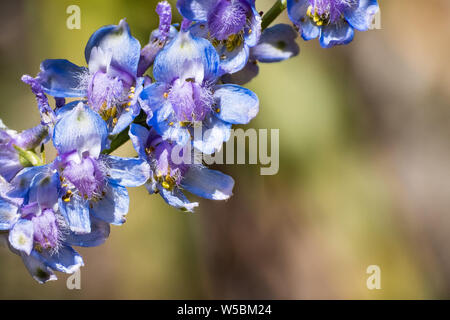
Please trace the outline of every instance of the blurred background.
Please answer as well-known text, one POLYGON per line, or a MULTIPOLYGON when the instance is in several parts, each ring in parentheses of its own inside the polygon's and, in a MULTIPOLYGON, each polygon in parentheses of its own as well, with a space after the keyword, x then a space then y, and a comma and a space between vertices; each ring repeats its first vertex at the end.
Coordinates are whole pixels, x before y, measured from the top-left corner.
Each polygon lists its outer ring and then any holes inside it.
MULTIPOLYGON (((403 0, 389 1, 381 0, 381 29, 357 34, 350 45, 326 50, 319 47, 318 41, 305 42, 299 39, 301 50, 299 57, 279 64, 260 64, 260 75, 247 86, 259 95, 261 111, 250 127, 280 129, 280 170, 276 176, 259 176, 259 166, 223 165, 220 169, 236 178, 235 195, 227 202, 200 201, 200 207, 195 214, 186 214, 168 207, 159 196, 149 196, 144 188, 130 189, 131 205, 127 223, 121 227, 113 227, 109 241, 101 247, 80 250, 86 265, 81 272, 81 290, 67 290, 65 274, 58 274, 59 280, 40 286, 28 274, 20 258, 4 248, 0 248, 0 298, 53 299, 268 299, 393 299, 450 298, 450 61, 448 57, 450 46, 450 2, 446 0, 413 1, 403 0), (368 290, 366 269, 370 264, 381 267, 381 290, 368 290)), ((34 97, 28 87, 19 80, 23 74, 37 75, 41 61, 47 58, 65 58, 84 66, 84 46, 92 32, 105 24, 116 24, 126 16, 135 37, 145 44, 158 21, 154 10, 157 0, 30 1, 2 1, 0 5, 0 93, 3 98, 0 107, 0 117, 11 129, 22 130, 37 124, 39 118, 34 97), (71 3, 81 7, 81 30, 68 30, 66 9, 71 3)), ((117 155, 134 157, 135 153, 129 144, 118 150, 117 155)), ((267 11, 273 1, 256 0, 257 10, 267 11)), ((276 21, 289 23, 284 12, 276 21)))

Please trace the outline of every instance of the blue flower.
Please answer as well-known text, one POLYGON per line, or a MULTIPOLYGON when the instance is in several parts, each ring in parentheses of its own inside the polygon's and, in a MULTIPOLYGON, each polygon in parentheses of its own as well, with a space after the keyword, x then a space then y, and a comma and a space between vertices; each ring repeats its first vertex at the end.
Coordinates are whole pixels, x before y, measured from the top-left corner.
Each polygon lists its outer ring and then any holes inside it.
POLYGON ((374 16, 379 9, 377 0, 287 0, 287 4, 288 14, 291 20, 301 29, 301 33, 304 40, 310 40, 319 37, 321 46, 325 48, 329 48, 334 46, 347 44, 353 40, 354 34, 354 29, 361 31, 367 31, 369 28, 374 16))
POLYGON ((179 150, 174 143, 164 140, 152 129, 148 129, 137 124, 131 124, 129 134, 134 147, 141 158, 146 160, 150 165, 151 174, 146 186, 150 194, 159 193, 168 204, 174 207, 182 210, 191 212, 198 206, 198 202, 190 202, 186 197, 182 191, 185 190, 200 197, 213 200, 227 200, 232 194, 232 190, 234 186, 234 180, 229 176, 218 171, 209 169, 200 164, 196 164, 191 154, 183 155, 190 148, 179 150), (177 151, 179 154, 174 158, 177 151))
POLYGON ((25 167, 39 164, 42 160, 32 151, 37 147, 47 141, 48 137, 48 127, 41 125, 37 126, 19 133, 6 127, 0 119, 0 175, 8 181, 9 181, 21 170, 25 167))
POLYGON ((224 73, 233 73, 242 69, 247 62, 249 55, 249 49, 257 44, 261 33, 261 17, 256 9, 254 0, 178 0, 177 7, 182 16, 191 21, 198 22, 191 27, 191 32, 197 36, 207 38, 214 44, 221 59, 221 67, 224 73))
POLYGON ((235 85, 220 85, 216 84, 221 74, 220 69, 219 56, 210 42, 205 39, 191 36, 190 31, 180 31, 174 39, 157 55, 153 68, 153 74, 156 81, 144 89, 140 97, 145 102, 141 107, 148 114, 147 122, 163 139, 173 141, 181 145, 191 143, 191 136, 194 136, 192 143, 196 148, 205 153, 210 154, 220 149, 223 142, 229 139, 231 124, 247 124, 255 117, 259 109, 259 101, 256 95, 248 89, 235 85), (205 137, 193 135, 194 127, 201 122, 203 128, 215 133, 205 137))
POLYGON ((148 164, 143 160, 132 158, 124 158, 101 154, 107 143, 107 126, 104 120, 96 113, 80 101, 75 107, 73 102, 60 109, 58 115, 59 119, 54 127, 53 138, 53 143, 59 155, 51 164, 24 169, 13 179, 15 196, 23 196, 28 192, 30 183, 36 174, 51 171, 57 171, 61 182, 57 195, 60 212, 66 221, 70 230, 80 234, 91 233, 91 216, 103 221, 117 225, 123 224, 128 211, 129 199, 126 187, 136 187, 144 184, 148 179, 148 164))
POLYGON ((299 47, 295 41, 298 35, 296 31, 290 25, 284 24, 278 24, 269 28, 268 28, 263 31, 258 44, 250 49, 250 55, 249 60, 244 68, 236 73, 223 75, 221 79, 225 83, 233 83, 241 85, 247 83, 257 76, 259 72, 258 62, 271 63, 283 61, 298 55, 300 51, 299 47))
POLYGON ((34 173, 25 193, 22 193, 20 198, 14 197, 19 194, 15 191, 14 183, 10 184, 0 178, 0 231, 8 231, 1 235, 6 238, 11 251, 19 255, 30 273, 38 282, 42 283, 52 280, 57 280, 54 271, 69 273, 77 271, 83 264, 83 259, 71 246, 83 246, 88 247, 100 245, 105 241, 109 234, 109 224, 96 219, 91 221, 91 233, 82 235, 76 234, 70 230, 58 207, 58 191, 60 183, 58 173, 47 167, 32 167, 24 170, 34 173))
POLYGON ((144 82, 144 78, 138 78, 137 73, 141 47, 139 41, 132 37, 128 25, 125 20, 121 20, 119 25, 111 25, 100 28, 90 37, 85 49, 85 57, 88 64, 88 68, 75 65, 67 60, 53 59, 42 61, 41 70, 37 78, 45 93, 59 98, 64 97, 87 98, 90 107, 102 116, 107 123, 110 134, 115 135, 124 130, 140 112, 139 102, 137 98, 144 82))

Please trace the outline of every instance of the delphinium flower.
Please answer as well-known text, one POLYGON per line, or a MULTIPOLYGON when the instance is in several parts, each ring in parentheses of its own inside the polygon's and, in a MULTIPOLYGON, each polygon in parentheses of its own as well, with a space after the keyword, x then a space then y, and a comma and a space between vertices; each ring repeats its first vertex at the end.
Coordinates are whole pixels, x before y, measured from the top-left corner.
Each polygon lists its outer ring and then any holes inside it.
POLYGON ((79 233, 91 233, 91 216, 109 223, 119 225, 125 223, 125 216, 128 211, 129 199, 126 187, 136 187, 144 184, 148 178, 148 166, 145 161, 135 158, 123 158, 100 153, 106 146, 108 136, 106 123, 98 114, 81 102, 77 104, 71 103, 58 110, 58 120, 54 128, 53 137, 53 143, 58 153, 58 157, 51 164, 26 169, 17 175, 13 181, 18 186, 27 186, 33 177, 43 173, 57 171, 61 182, 58 192, 59 209, 71 231, 79 233))
POLYGON ((153 74, 155 82, 145 88, 142 92, 140 98, 145 102, 142 107, 147 114, 147 122, 163 139, 173 141, 181 145, 192 142, 195 148, 205 153, 210 154, 219 149, 224 141, 228 140, 232 124, 247 124, 255 117, 259 109, 259 100, 253 92, 245 88, 231 84, 217 84, 221 75, 219 55, 208 40, 192 36, 189 30, 184 30, 182 25, 181 30, 175 37, 156 57, 153 68, 153 74), (201 124, 204 129, 209 129, 209 134, 201 135, 193 135, 194 127, 201 124))
POLYGON ((74 97, 87 99, 89 106, 103 117, 108 125, 108 131, 113 136, 124 130, 140 112, 138 96, 144 82, 144 78, 138 77, 137 72, 141 47, 139 41, 131 36, 129 27, 125 20, 121 20, 119 25, 111 25, 100 28, 91 36, 85 48, 85 57, 88 64, 88 68, 75 65, 67 60, 59 59, 51 59, 43 61, 41 65, 41 71, 36 78, 42 86, 45 93, 58 98, 74 97))
POLYGON ((288 14, 293 23, 299 27, 302 36, 304 40, 310 40, 319 37, 321 46, 325 48, 329 48, 334 46, 347 44, 353 40, 354 34, 354 29, 361 31, 367 31, 371 24, 374 16, 379 9, 377 0, 287 0, 287 6, 288 14))
POLYGON ((231 177, 216 170, 212 170, 207 168, 200 163, 196 163, 191 148, 175 149, 178 146, 172 142, 163 139, 157 134, 155 130, 146 128, 137 124, 132 124, 129 132, 133 145, 141 158, 146 160, 150 165, 150 180, 145 184, 150 194, 159 193, 168 204, 179 209, 192 212, 195 207, 198 206, 198 202, 190 202, 186 197, 182 191, 185 190, 200 197, 213 200, 227 200, 232 194, 232 190, 234 186, 234 181, 231 177), (176 159, 173 153, 178 153, 176 159), (190 152, 190 154, 183 154, 183 152, 190 152))
POLYGON ((34 153, 34 149, 44 143, 48 138, 48 128, 42 124, 19 133, 6 127, 0 118, 0 175, 8 181, 10 181, 22 168, 42 164, 42 159, 34 153))
POLYGON ((177 7, 182 16, 188 20, 196 22, 191 29, 194 35, 207 38, 213 43, 217 50, 221 59, 221 67, 225 73, 233 73, 242 69, 247 62, 249 55, 249 49, 257 44, 261 33, 261 18, 255 7, 255 0, 178 0, 177 7))
POLYGON ((258 75, 259 71, 258 62, 267 63, 271 63, 280 62, 296 56, 298 55, 300 51, 299 47, 295 41, 298 35, 292 26, 285 24, 278 24, 269 28, 268 28, 263 31, 259 40, 258 44, 250 49, 249 59, 245 67, 241 70, 232 74, 226 74, 221 77, 222 81, 226 83, 233 83, 241 85, 245 84, 258 75))
POLYGON ((83 265, 83 259, 71 246, 79 246, 90 247, 102 244, 109 235, 109 224, 96 219, 91 221, 91 232, 87 234, 76 234, 69 229, 66 221, 58 210, 58 191, 60 183, 58 173, 49 171, 34 175, 29 185, 15 185, 16 180, 11 185, 0 178, 0 236, 4 237, 11 251, 21 256, 26 267, 35 280, 41 283, 56 279, 55 271, 70 273, 77 271, 83 265))

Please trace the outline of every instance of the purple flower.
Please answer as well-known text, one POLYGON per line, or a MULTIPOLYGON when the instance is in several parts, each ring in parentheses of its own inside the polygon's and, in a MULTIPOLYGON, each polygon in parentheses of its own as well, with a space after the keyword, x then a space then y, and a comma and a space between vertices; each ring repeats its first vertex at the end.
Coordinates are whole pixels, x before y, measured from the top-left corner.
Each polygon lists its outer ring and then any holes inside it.
POLYGON ((111 25, 100 28, 90 37, 85 49, 85 57, 89 68, 78 66, 66 60, 58 59, 44 60, 41 65, 41 71, 38 75, 37 79, 42 86, 44 92, 58 98, 72 97, 79 98, 86 98, 90 107, 102 116, 107 123, 110 134, 115 135, 124 130, 140 112, 139 102, 137 98, 144 82, 144 78, 138 78, 137 73, 141 47, 139 41, 132 37, 128 25, 125 20, 121 20, 119 25, 111 25))
POLYGON ((210 42, 205 39, 193 37, 189 31, 180 31, 176 36, 157 56, 153 68, 153 74, 156 82, 146 87, 140 97, 145 103, 142 107, 147 114, 147 122, 163 139, 173 141, 180 145, 191 143, 202 152, 210 154, 221 148, 222 142, 228 140, 232 124, 247 124, 255 117, 259 109, 259 101, 257 97, 252 91, 236 85, 220 85, 216 84, 221 74, 220 69, 219 56, 210 42), (215 134, 198 136, 193 134, 194 128, 199 125, 215 134))
POLYGON ((291 20, 299 27, 304 40, 310 40, 319 37, 321 46, 325 48, 329 48, 338 45, 347 44, 353 40, 354 34, 354 29, 361 31, 367 31, 369 28, 374 16, 379 9, 377 0, 287 0, 287 4, 288 14, 291 20))
POLYGON ((233 73, 242 69, 247 62, 249 55, 249 49, 257 44, 261 33, 261 18, 255 7, 255 0, 178 0, 177 7, 183 17, 191 21, 198 22, 191 27, 192 34, 209 39, 215 46, 221 58, 221 67, 224 73, 233 73))
POLYGON ((131 124, 129 134, 133 144, 140 157, 150 164, 150 178, 146 185, 150 194, 159 193, 168 204, 179 209, 191 212, 198 206, 198 202, 190 202, 186 197, 182 191, 185 190, 200 197, 213 200, 227 200, 232 194, 232 190, 234 186, 234 180, 229 176, 218 171, 209 169, 200 164, 196 164, 191 153, 187 154, 182 154, 185 152, 192 152, 190 148, 184 149, 169 141, 163 139, 152 129, 149 130, 144 127, 137 124, 131 124))
POLYGON ((16 188, 22 189, 21 185, 16 185, 17 180, 10 184, 0 179, 0 230, 7 231, 7 239, 10 249, 21 257, 26 267, 30 273, 38 282, 42 283, 52 280, 57 280, 54 271, 69 273, 77 271, 83 264, 82 258, 71 246, 96 246, 102 244, 109 235, 109 224, 98 220, 92 220, 91 230, 89 234, 78 235, 72 232, 58 209, 59 174, 45 166, 25 169, 26 173, 33 178, 26 188, 26 192, 17 192, 16 188))

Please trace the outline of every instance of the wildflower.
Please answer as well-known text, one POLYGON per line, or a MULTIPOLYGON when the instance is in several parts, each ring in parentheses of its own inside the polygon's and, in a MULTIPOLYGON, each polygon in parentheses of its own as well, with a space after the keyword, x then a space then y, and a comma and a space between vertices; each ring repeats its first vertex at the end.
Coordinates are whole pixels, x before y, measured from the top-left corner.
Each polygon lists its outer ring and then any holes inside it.
POLYGON ((137 98, 144 82, 144 78, 137 78, 137 72, 141 47, 139 41, 132 37, 128 25, 125 20, 121 20, 119 25, 111 25, 100 28, 90 37, 85 49, 85 57, 88 64, 88 68, 75 65, 67 60, 59 59, 44 60, 41 65, 41 70, 37 78, 45 93, 58 98, 72 97, 79 98, 86 98, 90 107, 102 116, 108 125, 108 131, 114 136, 126 128, 140 112, 139 102, 137 98))
POLYGON ((300 28, 302 36, 304 40, 310 40, 319 37, 321 46, 325 48, 329 48, 334 46, 347 44, 353 40, 354 34, 354 29, 361 31, 367 31, 369 28, 374 16, 379 9, 377 0, 287 0, 287 4, 288 14, 291 20, 300 28))
POLYGON ((59 178, 57 172, 48 170, 39 172, 33 178, 20 199, 13 183, 9 184, 4 180, 0 180, 0 230, 9 232, 3 234, 12 252, 20 255, 29 272, 38 282, 42 283, 52 280, 57 280, 54 271, 69 273, 77 271, 83 264, 82 258, 71 246, 83 246, 87 247, 101 245, 109 235, 109 224, 98 220, 92 220, 91 233, 82 235, 76 234, 69 229, 66 222, 58 209, 58 198, 59 178))
POLYGON ((193 35, 209 39, 214 44, 221 59, 221 67, 225 73, 233 73, 242 69, 247 62, 249 55, 249 49, 257 44, 261 33, 261 17, 256 9, 254 0, 178 0, 177 7, 182 16, 188 20, 196 22, 191 29, 193 35))
POLYGON ((79 233, 91 233, 91 215, 100 220, 117 225, 123 224, 128 211, 129 199, 126 187, 136 187, 144 184, 148 178, 148 166, 145 161, 133 158, 124 158, 101 154, 106 145, 107 137, 107 126, 104 120, 96 113, 80 101, 76 106, 69 104, 59 110, 58 115, 58 120, 54 128, 53 143, 59 155, 51 164, 26 169, 19 173, 13 181, 16 185, 16 193, 22 195, 27 192, 27 187, 35 175, 54 170, 58 172, 61 183, 58 190, 58 201, 60 213, 66 221, 70 230, 79 233))
POLYGON ((201 151, 210 154, 219 149, 224 141, 229 138, 231 124, 247 124, 255 117, 259 109, 259 100, 253 92, 240 86, 230 84, 218 85, 217 82, 221 74, 220 70, 219 57, 211 43, 205 39, 192 36, 189 31, 180 31, 176 36, 157 56, 153 68, 153 74, 156 82, 146 87, 140 97, 146 103, 142 108, 148 115, 147 122, 163 139, 173 141, 183 146, 190 141, 195 124, 200 123, 205 128, 215 132, 206 138, 193 135, 192 144, 201 151))
POLYGON ((218 171, 209 169, 201 165, 194 162, 191 154, 183 155, 190 148, 181 149, 181 154, 177 154, 181 158, 190 160, 186 162, 180 161, 174 161, 173 156, 179 149, 174 149, 177 145, 169 141, 164 140, 152 129, 149 130, 144 127, 137 124, 131 124, 129 134, 133 145, 141 158, 146 160, 150 165, 150 178, 146 185, 150 194, 159 193, 168 204, 176 208, 191 212, 198 206, 198 202, 190 202, 186 197, 182 191, 185 190, 200 197, 213 200, 227 200, 232 194, 232 190, 234 186, 234 180, 229 176, 218 171))

